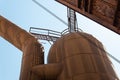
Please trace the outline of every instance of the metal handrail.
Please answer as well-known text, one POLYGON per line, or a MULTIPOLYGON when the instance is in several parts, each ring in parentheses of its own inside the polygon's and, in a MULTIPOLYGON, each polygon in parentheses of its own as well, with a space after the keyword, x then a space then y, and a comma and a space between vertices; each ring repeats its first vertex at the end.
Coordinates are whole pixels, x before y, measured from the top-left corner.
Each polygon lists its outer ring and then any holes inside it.
POLYGON ((39 33, 42 33, 40 31, 46 31, 46 35, 51 36, 52 35, 52 36, 58 36, 61 37, 61 32, 55 31, 54 30, 50 30, 51 29, 35 28, 35 27, 30 27, 30 30, 29 31, 30 33, 36 33, 39 34, 39 33), (35 32, 34 30, 36 30, 35 32), (34 32, 31 31, 34 31, 34 32), (39 32, 38 31, 39 31, 39 32))
MULTIPOLYGON (((66 29, 61 32, 62 35, 64 35, 70 32, 69 29, 69 28, 66 29)), ((75 32, 82 32, 82 30, 80 28, 76 28, 75 32)))

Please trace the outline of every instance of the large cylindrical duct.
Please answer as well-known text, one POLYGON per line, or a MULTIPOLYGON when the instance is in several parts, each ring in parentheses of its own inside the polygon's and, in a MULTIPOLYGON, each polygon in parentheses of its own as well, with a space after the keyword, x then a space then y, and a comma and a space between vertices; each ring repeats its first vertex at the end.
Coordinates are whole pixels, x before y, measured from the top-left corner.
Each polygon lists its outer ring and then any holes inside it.
POLYGON ((16 47, 22 51, 23 51, 23 55, 21 69, 20 80, 40 80, 40 77, 35 74, 31 71, 32 67, 37 66, 35 65, 40 65, 44 63, 44 55, 42 45, 30 34, 16 25, 12 23, 6 19, 1 16, 0 17, 0 36, 2 37, 11 43, 16 47))

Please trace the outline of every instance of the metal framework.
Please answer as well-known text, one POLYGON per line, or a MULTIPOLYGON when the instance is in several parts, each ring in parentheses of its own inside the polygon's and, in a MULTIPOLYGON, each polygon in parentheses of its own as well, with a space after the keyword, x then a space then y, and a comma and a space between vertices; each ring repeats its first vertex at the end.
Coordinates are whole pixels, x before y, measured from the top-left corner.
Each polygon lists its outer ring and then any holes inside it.
POLYGON ((68 24, 56 15, 48 9, 41 4, 35 0, 32 1, 38 5, 38 6, 42 8, 56 18, 63 23, 68 26, 68 28, 61 32, 55 31, 52 30, 39 28, 31 27, 30 28, 29 32, 34 35, 37 39, 45 40, 55 42, 58 38, 67 33, 74 32, 78 31, 79 30, 77 24, 77 20, 75 11, 73 9, 67 8, 67 14, 68 20, 68 24))
POLYGON ((61 32, 54 31, 52 30, 39 28, 31 27, 30 28, 29 32, 38 39, 50 41, 55 42, 60 36, 61 38, 62 33, 61 35, 61 32))

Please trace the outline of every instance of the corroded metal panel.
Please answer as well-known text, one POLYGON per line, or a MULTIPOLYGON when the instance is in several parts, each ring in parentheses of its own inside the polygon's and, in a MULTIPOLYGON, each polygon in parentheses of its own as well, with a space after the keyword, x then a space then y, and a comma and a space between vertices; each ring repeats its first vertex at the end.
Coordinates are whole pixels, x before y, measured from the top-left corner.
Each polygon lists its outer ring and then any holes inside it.
POLYGON ((86 16, 91 19, 101 24, 107 28, 119 34, 120 34, 120 1, 118 0, 55 0, 57 1, 67 6, 68 6, 68 7, 73 9, 81 14, 84 14, 82 15, 86 16))

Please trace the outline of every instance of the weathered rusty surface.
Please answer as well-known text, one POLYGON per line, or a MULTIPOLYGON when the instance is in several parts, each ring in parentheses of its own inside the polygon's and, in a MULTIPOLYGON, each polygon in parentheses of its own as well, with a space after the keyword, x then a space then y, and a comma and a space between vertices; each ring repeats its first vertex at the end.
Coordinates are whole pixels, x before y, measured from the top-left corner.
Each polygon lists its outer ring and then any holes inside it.
POLYGON ((84 14, 82 15, 86 16, 91 19, 101 24, 107 28, 119 34, 120 34, 120 1, 118 0, 55 0, 73 9, 81 14, 84 14))
POLYGON ((0 16, 0 36, 7 40, 8 41, 13 45, 19 49, 23 52, 22 63, 21 67, 20 80, 41 80, 40 76, 39 76, 35 74, 31 71, 34 66, 39 65, 44 63, 44 57, 42 45, 39 43, 38 43, 37 39, 36 39, 30 34, 16 25, 4 18, 5 17, 0 16))
POLYGON ((102 44, 95 38, 91 35, 84 33, 78 32, 74 32, 76 33, 70 33, 62 37, 55 42, 52 46, 49 53, 48 58, 48 64, 56 64, 60 63, 62 68, 61 72, 60 70, 58 77, 54 80, 119 80, 116 75, 113 69, 112 64, 107 55, 105 50, 104 49, 102 44))
POLYGON ((8 41, 16 47, 21 50, 23 50, 24 46, 26 46, 27 42, 29 42, 29 40, 36 40, 34 37, 27 32, 16 25, 6 19, 1 16, 0 17, 0 36, 7 40, 8 41))
POLYGON ((36 39, 31 35, 17 26, 1 16, 0 17, 0 36, 1 36, 7 40, 15 46, 19 48, 19 49, 23 51, 23 55, 22 62, 21 71, 20 80, 119 80, 116 75, 113 69, 112 64, 107 55, 105 50, 104 49, 102 44, 95 38, 92 35, 81 32, 75 32, 67 34, 58 39, 52 46, 48 55, 48 64, 43 64, 44 59, 42 58, 44 57, 43 54, 42 45, 37 42, 37 39, 36 39), (18 35, 22 35, 20 36, 18 38, 18 35), (13 32, 9 32, 9 31, 13 31, 13 32), (16 32, 17 34, 17 35, 15 34, 16 32))

